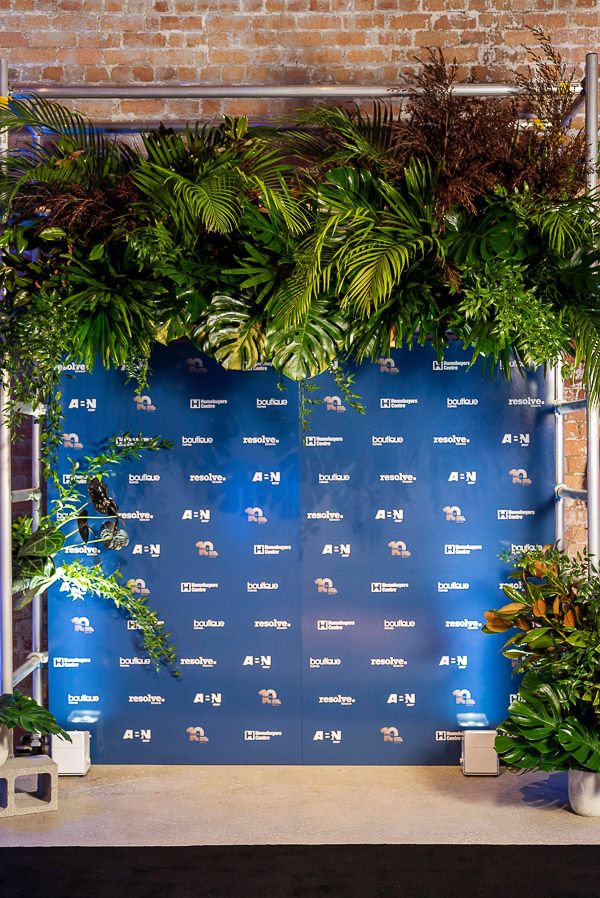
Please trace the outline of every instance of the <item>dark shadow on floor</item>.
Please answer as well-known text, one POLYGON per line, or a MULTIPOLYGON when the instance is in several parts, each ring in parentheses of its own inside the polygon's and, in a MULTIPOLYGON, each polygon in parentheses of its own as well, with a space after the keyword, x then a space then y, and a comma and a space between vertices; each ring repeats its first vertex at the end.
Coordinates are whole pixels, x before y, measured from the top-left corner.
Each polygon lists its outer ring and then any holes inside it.
POLYGON ((555 773, 550 775, 544 780, 526 784, 519 790, 525 803, 534 807, 545 808, 554 807, 569 810, 567 779, 567 773, 555 773))

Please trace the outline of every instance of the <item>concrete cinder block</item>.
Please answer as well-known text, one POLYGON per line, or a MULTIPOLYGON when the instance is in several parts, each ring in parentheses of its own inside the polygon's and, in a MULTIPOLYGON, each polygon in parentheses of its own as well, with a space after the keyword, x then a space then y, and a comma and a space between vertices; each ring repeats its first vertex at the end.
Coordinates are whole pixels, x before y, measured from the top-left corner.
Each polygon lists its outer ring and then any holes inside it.
POLYGON ((9 758, 0 768, 0 819, 14 816, 58 810, 58 767, 50 758, 44 755, 23 758, 9 758))

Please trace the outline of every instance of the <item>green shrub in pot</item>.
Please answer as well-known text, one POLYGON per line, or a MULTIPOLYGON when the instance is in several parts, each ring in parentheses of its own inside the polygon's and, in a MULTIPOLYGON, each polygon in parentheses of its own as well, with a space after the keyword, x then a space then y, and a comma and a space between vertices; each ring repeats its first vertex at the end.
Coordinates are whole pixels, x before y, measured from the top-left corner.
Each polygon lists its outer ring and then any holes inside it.
POLYGON ((509 603, 485 613, 484 633, 512 633, 502 652, 514 662, 516 672, 523 675, 516 698, 509 707, 507 719, 499 725, 496 748, 501 758, 513 769, 526 770, 600 772, 600 575, 584 553, 572 558, 551 546, 506 557, 513 567, 514 585, 502 587, 509 603))

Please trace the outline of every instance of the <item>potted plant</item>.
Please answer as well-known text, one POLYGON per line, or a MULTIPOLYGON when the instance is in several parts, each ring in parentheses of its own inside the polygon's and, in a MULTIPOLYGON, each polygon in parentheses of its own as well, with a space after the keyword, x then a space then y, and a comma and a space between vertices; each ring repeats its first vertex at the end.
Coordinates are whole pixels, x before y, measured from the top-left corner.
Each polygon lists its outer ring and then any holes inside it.
POLYGON ((10 731, 17 726, 30 733, 57 735, 70 742, 71 737, 57 722, 53 715, 47 710, 42 707, 33 699, 16 690, 13 694, 0 694, 0 767, 5 763, 10 753, 10 731))
POLYGON ((524 674, 516 698, 509 707, 507 719, 499 725, 496 746, 499 755, 511 768, 520 770, 568 771, 570 804, 575 812, 585 816, 600 816, 600 575, 584 553, 572 558, 548 544, 540 549, 506 557, 513 567, 514 586, 502 587, 509 603, 485 613, 484 633, 513 633, 503 648, 504 655, 513 660, 516 673, 524 674))

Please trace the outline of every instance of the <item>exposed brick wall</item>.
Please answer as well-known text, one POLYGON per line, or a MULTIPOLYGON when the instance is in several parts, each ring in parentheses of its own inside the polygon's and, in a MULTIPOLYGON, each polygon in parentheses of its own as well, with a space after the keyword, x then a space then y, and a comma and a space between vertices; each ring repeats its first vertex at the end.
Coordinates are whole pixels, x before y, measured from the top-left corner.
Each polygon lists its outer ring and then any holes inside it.
MULTIPOLYGON (((477 80, 510 78, 524 62, 523 45, 532 43, 526 25, 540 25, 550 32, 567 59, 581 66, 586 50, 598 45, 598 0, 211 0, 48 0, 0 0, 2 23, 0 50, 9 59, 11 80, 20 85, 39 83, 138 83, 186 81, 252 83, 316 82, 397 84, 424 47, 443 47, 477 80)), ((90 115, 105 119, 183 118, 218 113, 223 105, 216 101, 123 100, 87 102, 85 109, 90 115)), ((227 108, 259 116, 281 110, 283 104, 236 101, 227 108)))

